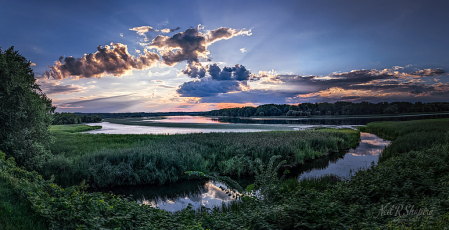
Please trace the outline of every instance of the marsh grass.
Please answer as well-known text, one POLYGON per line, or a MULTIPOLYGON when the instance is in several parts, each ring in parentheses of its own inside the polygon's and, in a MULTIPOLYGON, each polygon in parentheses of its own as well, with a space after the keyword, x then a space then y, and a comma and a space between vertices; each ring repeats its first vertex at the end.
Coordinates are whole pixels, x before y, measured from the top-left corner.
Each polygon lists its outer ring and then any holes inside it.
POLYGON ((77 156, 82 155, 100 150, 104 148, 112 149, 125 148, 130 147, 139 142, 158 139, 166 137, 168 135, 124 134, 94 134, 78 133, 101 128, 101 126, 90 126, 77 124, 75 125, 52 125, 50 130, 55 140, 53 144, 50 147, 52 153, 57 156, 61 155, 67 157, 77 156))
POLYGON ((305 178, 299 181, 292 179, 287 180, 284 182, 286 187, 289 188, 294 187, 295 183, 293 182, 297 181, 296 185, 304 189, 316 189, 320 191, 325 191, 325 190, 338 182, 343 181, 344 179, 336 175, 329 174, 331 175, 325 175, 317 177, 315 177, 305 178), (294 181, 290 181, 290 180, 294 180, 294 181))
POLYGON ((363 132, 369 132, 377 135, 385 139, 394 141, 387 147, 379 158, 379 162, 383 162, 387 159, 410 151, 427 149, 437 144, 444 144, 449 142, 449 119, 445 118, 446 119, 435 119, 397 122, 373 122, 359 129, 363 132))
POLYGON ((51 125, 50 128, 50 132, 52 132, 52 134, 61 133, 72 133, 83 132, 92 130, 101 129, 102 126, 91 126, 80 124, 73 124, 69 125, 51 125))
POLYGON ((293 165, 303 162, 307 159, 313 159, 332 152, 337 152, 357 145, 360 133, 354 130, 325 130, 289 131, 246 133, 216 133, 180 135, 137 135, 59 134, 55 135, 59 146, 53 146, 53 153, 57 155, 48 161, 41 172, 47 179, 54 174, 57 181, 64 186, 78 184, 83 180, 95 187, 106 187, 126 185, 161 184, 170 183, 186 178, 183 172, 188 171, 199 171, 209 173, 217 172, 223 175, 236 176, 255 175, 250 166, 257 158, 266 164, 273 155, 279 155, 293 165))

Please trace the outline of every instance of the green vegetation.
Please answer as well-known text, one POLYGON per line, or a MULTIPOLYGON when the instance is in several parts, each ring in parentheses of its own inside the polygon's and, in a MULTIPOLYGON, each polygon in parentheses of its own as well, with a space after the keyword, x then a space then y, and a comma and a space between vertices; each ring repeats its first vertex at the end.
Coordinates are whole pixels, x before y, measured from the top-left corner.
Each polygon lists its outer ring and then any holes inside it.
POLYGON ((48 148, 52 140, 48 128, 52 121, 52 113, 56 107, 52 106, 51 101, 41 90, 35 81, 34 74, 30 66, 31 62, 27 60, 11 47, 3 52, 0 48, 0 150, 15 158, 17 162, 31 169, 35 169, 40 168, 45 161, 52 156, 48 148))
POLYGON ((101 228, 144 229, 324 229, 406 229, 443 229, 449 225, 449 184, 448 145, 439 145, 426 150, 408 152, 392 158, 368 170, 359 172, 349 181, 334 181, 332 177, 316 182, 300 183, 290 180, 284 182, 276 180, 274 163, 262 168, 262 178, 258 177, 259 185, 265 186, 259 196, 242 198, 242 202, 221 209, 195 211, 189 208, 173 213, 138 204, 126 198, 118 197, 111 194, 87 193, 83 191, 84 185, 63 189, 50 181, 45 181, 36 173, 28 172, 16 166, 12 160, 0 160, 0 178, 15 178, 7 183, 15 183, 17 192, 25 199, 38 214, 46 218, 54 229, 97 229, 101 228), (400 211, 401 216, 395 215, 396 209, 389 214, 387 210, 395 205, 405 205, 400 211), (413 206, 414 212, 407 213, 405 209, 406 205, 413 206), (315 188, 312 183, 319 184, 319 189, 315 188), (418 215, 418 210, 425 211, 418 215))
POLYGON ((53 125, 75 124, 86 123, 90 123, 101 122, 102 119, 100 115, 94 114, 87 114, 79 115, 71 113, 57 113, 57 112, 53 114, 53 125))
POLYGON ((229 108, 211 111, 206 113, 206 115, 217 116, 245 117, 256 116, 291 116, 295 117, 299 116, 322 115, 367 115, 390 114, 423 112, 427 113, 432 112, 449 111, 449 103, 443 102, 423 103, 419 102, 415 103, 405 102, 394 102, 390 103, 386 102, 377 103, 377 104, 366 102, 356 103, 340 101, 335 103, 329 103, 325 102, 319 103, 301 103, 297 105, 279 104, 267 104, 256 107, 229 108))
MULTIPOLYGON (((5 174, 0 174, 0 229, 7 230, 15 230, 22 229, 26 230, 31 229, 48 229, 48 224, 33 211, 30 206, 28 202, 20 198, 16 188, 12 185, 16 182, 15 178, 6 176, 5 174)), ((6 154, 0 151, 0 161, 5 159, 6 154)))
MULTIPOLYGON (((101 129, 102 126, 91 126, 78 124, 75 124, 71 125, 54 125, 50 126, 50 132, 54 135, 58 135, 69 134, 73 133, 84 132, 92 130, 101 129)), ((59 138, 58 141, 60 140, 59 138)))
POLYGON ((55 155, 61 155, 68 157, 76 156, 94 152, 105 148, 109 149, 128 148, 132 146, 136 143, 163 138, 164 138, 168 135, 135 135, 127 134, 121 135, 99 134, 83 134, 78 132, 83 132, 102 128, 99 126, 90 126, 78 124, 72 125, 54 125, 50 127, 50 131, 56 141, 50 146, 51 152, 55 155))
POLYGON ((376 122, 370 123, 360 129, 363 132, 367 132, 375 134, 386 139, 393 140, 392 144, 386 148, 379 160, 381 162, 389 158, 414 150, 425 150, 437 144, 444 144, 449 142, 449 119, 431 119, 427 120, 420 120, 397 122, 376 122))
POLYGON ((208 173, 217 172, 223 175, 237 176, 246 175, 254 175, 251 165, 258 159, 267 164, 272 155, 280 155, 292 165, 330 153, 356 146, 359 138, 359 132, 354 130, 336 130, 324 129, 316 131, 290 132, 227 133, 217 133, 178 135, 108 135, 76 134, 68 133, 83 127, 81 126, 71 126, 69 127, 51 127, 57 139, 51 151, 56 155, 46 163, 44 168, 40 172, 47 178, 54 174, 57 182, 64 186, 78 184, 84 180, 92 186, 107 187, 121 185, 162 184, 186 178, 184 171, 200 171, 208 173))
POLYGON ((41 230, 48 229, 48 225, 45 219, 43 219, 37 214, 32 210, 29 204, 26 200, 21 199, 17 193, 16 195, 17 189, 10 186, 3 177, 0 177, 0 229, 5 230, 27 230, 32 229, 41 230))

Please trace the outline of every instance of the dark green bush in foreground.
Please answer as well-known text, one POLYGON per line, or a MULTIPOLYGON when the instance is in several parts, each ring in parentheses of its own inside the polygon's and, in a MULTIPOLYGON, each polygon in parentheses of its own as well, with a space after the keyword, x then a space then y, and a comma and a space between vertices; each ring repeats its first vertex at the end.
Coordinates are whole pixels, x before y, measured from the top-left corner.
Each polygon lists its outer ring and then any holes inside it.
POLYGON ((415 227, 411 229, 442 229, 449 224, 449 173, 449 145, 439 145, 427 150, 410 152, 391 158, 371 169, 359 172, 349 181, 330 183, 326 190, 303 186, 290 180, 277 185, 278 191, 272 189, 268 199, 247 199, 222 211, 218 210, 202 211, 198 212, 188 209, 172 213, 145 206, 140 206, 134 201, 109 194, 83 192, 83 185, 64 189, 49 181, 45 181, 36 173, 31 173, 15 166, 13 161, 0 161, 0 179, 12 184, 31 205, 35 211, 49 221, 53 229, 111 229, 115 228, 130 229, 245 229, 382 229, 398 229, 402 226, 415 227), (391 214, 379 211, 383 208, 386 210, 393 205, 401 205, 405 207, 399 212, 402 216, 395 216, 396 209, 391 214), (428 210, 424 215, 406 213, 405 205, 414 205, 414 210, 428 210))

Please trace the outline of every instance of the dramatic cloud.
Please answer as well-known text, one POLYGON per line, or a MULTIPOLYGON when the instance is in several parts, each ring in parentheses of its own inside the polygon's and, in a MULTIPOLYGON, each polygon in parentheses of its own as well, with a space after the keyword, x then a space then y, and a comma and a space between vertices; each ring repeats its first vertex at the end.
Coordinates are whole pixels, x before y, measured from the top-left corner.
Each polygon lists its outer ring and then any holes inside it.
POLYGON ((185 88, 182 84, 178 91, 181 97, 201 97, 200 102, 209 103, 226 103, 230 102, 239 103, 297 103, 310 101, 315 102, 325 101, 334 102, 339 100, 356 101, 371 100, 369 101, 398 100, 416 101, 428 98, 442 98, 449 95, 449 84, 432 81, 424 81, 416 77, 417 74, 424 76, 433 76, 442 75, 446 73, 443 69, 426 69, 411 73, 399 72, 397 68, 378 70, 356 70, 348 72, 331 74, 325 77, 313 76, 285 75, 280 75, 273 72, 259 72, 258 76, 249 73, 242 83, 240 89, 233 89, 226 93, 219 89, 215 94, 210 94, 212 87, 205 87, 213 82, 225 84, 229 82, 239 83, 233 75, 228 72, 231 67, 226 67, 221 70, 216 64, 206 67, 210 76, 205 78, 209 82, 201 83, 191 83, 203 87, 196 87, 194 91, 186 92, 193 87, 185 88), (248 79, 252 79, 257 82, 257 86, 269 86, 265 89, 246 87, 246 83, 248 79), (199 90, 203 88, 210 90, 205 95, 199 90))
POLYGON ((171 37, 159 35, 150 42, 150 48, 157 48, 161 53, 163 63, 169 66, 172 66, 179 62, 184 61, 199 62, 200 57, 206 59, 209 53, 207 46, 217 41, 225 39, 229 39, 235 36, 242 35, 251 35, 251 30, 239 30, 223 27, 218 29, 201 33, 199 28, 189 28, 184 32, 176 33, 171 37))
POLYGON ((221 69, 216 63, 209 65, 204 66, 200 63, 192 61, 189 61, 187 67, 186 65, 186 70, 181 70, 182 73, 187 75, 192 78, 196 78, 200 79, 205 77, 207 71, 212 79, 212 80, 221 81, 230 81, 228 80, 243 81, 251 80, 257 77, 249 72, 245 66, 237 64, 232 67, 226 67, 226 66, 221 69))
POLYGON ((224 93, 246 90, 248 88, 247 81, 252 79, 255 75, 251 74, 243 65, 236 64, 234 67, 226 67, 220 68, 217 64, 209 65, 203 67, 200 63, 194 62, 189 62, 188 66, 182 72, 190 77, 200 79, 195 81, 187 82, 181 85, 177 91, 178 94, 182 97, 206 97, 215 96, 224 93), (207 71, 210 76, 205 77, 207 71))
POLYGON ((205 77, 206 71, 206 70, 200 63, 193 61, 189 61, 187 66, 186 69, 187 70, 181 70, 182 73, 187 75, 192 78, 200 78, 198 79, 205 77))
POLYGON ((208 53, 207 48, 207 41, 206 36, 194 28, 190 28, 184 32, 178 33, 171 37, 159 35, 153 39, 150 45, 151 48, 156 48, 160 50, 162 55, 163 62, 167 65, 172 66, 179 62, 184 61, 194 61, 199 62, 199 58, 206 58, 208 53))
POLYGON ((51 77, 58 80, 70 77, 71 76, 76 76, 82 78, 88 78, 95 77, 99 78, 104 75, 111 74, 115 76, 121 76, 132 70, 140 70, 149 68, 155 64, 160 58, 158 54, 146 51, 144 51, 142 56, 134 57, 128 53, 127 46, 119 43, 111 43, 111 46, 106 45, 105 47, 99 46, 97 48, 97 52, 89 54, 85 54, 82 58, 66 57, 60 57, 58 61, 51 67, 49 65, 50 71, 45 71, 44 75, 48 78, 51 77))
POLYGON ((242 89, 240 83, 236 81, 216 81, 209 79, 203 79, 198 81, 192 81, 183 83, 177 91, 178 94, 183 97, 207 97, 216 96, 222 93, 226 93, 236 91, 241 91, 242 89))
POLYGON ((222 69, 216 64, 212 64, 214 65, 210 65, 208 71, 214 81, 215 80, 221 81, 228 80, 245 81, 250 80, 251 76, 251 74, 245 67, 245 66, 237 64, 233 67, 225 67, 222 69))

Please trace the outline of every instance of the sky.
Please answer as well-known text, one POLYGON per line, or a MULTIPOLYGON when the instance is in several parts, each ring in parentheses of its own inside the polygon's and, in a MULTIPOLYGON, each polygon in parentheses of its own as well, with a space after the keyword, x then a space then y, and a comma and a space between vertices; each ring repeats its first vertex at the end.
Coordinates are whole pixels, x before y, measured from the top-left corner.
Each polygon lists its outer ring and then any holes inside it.
POLYGON ((3 51, 11 46, 30 61, 37 82, 60 112, 138 112, 205 111, 231 107, 254 106, 271 103, 284 104, 347 101, 391 102, 395 101, 448 102, 449 94, 449 13, 449 0, 424 1, 407 0, 401 1, 333 1, 197 1, 12 1, 0 0, 0 46, 3 51))

